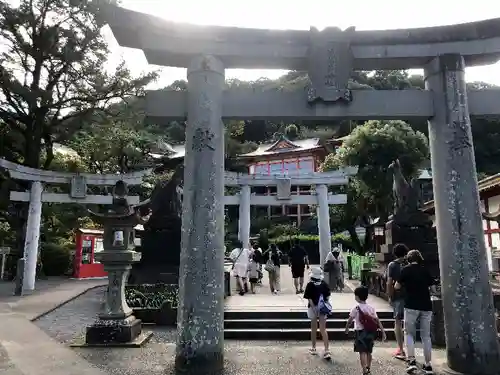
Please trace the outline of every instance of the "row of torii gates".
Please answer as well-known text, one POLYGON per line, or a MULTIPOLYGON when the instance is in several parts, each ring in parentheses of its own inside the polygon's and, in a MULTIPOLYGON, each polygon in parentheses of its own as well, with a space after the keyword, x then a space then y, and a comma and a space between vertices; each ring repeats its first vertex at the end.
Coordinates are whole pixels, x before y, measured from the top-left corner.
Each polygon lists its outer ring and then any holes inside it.
MULTIPOLYGON (((230 172, 225 172, 225 186, 241 188, 238 194, 224 196, 224 205, 239 205, 239 239, 246 245, 250 244, 251 205, 267 206, 278 205, 317 205, 318 229, 320 240, 320 259, 324 260, 331 249, 330 216, 329 205, 346 204, 347 194, 333 194, 328 192, 328 186, 339 186, 348 184, 348 178, 356 173, 357 167, 351 167, 332 172, 267 176, 261 175, 252 175, 230 172), (277 196, 267 196, 251 194, 252 186, 277 186, 277 196), (315 186, 315 195, 291 195, 291 185, 315 186)), ((141 184, 145 176, 152 173, 151 169, 122 175, 110 174, 101 175, 85 173, 73 173, 42 170, 26 167, 0 158, 0 167, 6 169, 12 178, 31 182, 31 190, 26 192, 12 191, 10 195, 10 201, 29 202, 29 208, 24 249, 25 267, 23 274, 23 291, 31 291, 35 289, 36 266, 39 253, 39 240, 42 210, 42 203, 76 203, 84 205, 95 204, 112 204, 112 195, 87 195, 87 186, 113 186, 120 180, 132 186, 141 184), (70 185, 69 194, 44 192, 44 185, 50 186, 56 184, 70 185)), ((139 196, 127 196, 130 205, 139 204, 139 196)))

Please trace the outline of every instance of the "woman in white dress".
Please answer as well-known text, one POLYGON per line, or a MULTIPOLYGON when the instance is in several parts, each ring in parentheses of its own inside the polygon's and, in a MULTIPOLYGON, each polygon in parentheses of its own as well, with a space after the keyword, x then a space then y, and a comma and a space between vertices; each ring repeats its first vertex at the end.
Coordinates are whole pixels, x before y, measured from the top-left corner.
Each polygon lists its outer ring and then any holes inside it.
POLYGON ((239 290, 239 295, 244 295, 248 290, 247 277, 248 269, 250 258, 251 253, 249 249, 244 247, 241 241, 237 241, 234 248, 231 253, 229 257, 233 263, 233 267, 232 271, 237 281, 237 285, 239 290))

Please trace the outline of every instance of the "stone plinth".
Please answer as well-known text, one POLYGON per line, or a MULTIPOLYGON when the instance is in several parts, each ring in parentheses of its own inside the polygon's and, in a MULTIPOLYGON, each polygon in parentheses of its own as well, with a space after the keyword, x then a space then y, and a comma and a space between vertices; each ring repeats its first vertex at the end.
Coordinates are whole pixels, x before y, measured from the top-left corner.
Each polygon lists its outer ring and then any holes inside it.
POLYGON ((387 300, 386 289, 386 270, 389 263, 394 260, 393 251, 393 246, 398 243, 403 243, 411 249, 418 249, 423 255, 426 267, 434 278, 439 278, 439 261, 436 234, 436 230, 432 226, 429 216, 422 212, 418 211, 411 214, 403 214, 394 216, 385 226, 385 243, 381 245, 380 252, 375 254, 375 259, 377 263, 376 267, 370 271, 368 278, 368 286, 371 293, 387 300))
POLYGON ((86 333, 86 345, 123 344, 133 342, 138 338, 142 331, 142 327, 141 320, 137 319, 132 315, 124 319, 100 320, 95 321, 93 325, 87 328, 86 333))

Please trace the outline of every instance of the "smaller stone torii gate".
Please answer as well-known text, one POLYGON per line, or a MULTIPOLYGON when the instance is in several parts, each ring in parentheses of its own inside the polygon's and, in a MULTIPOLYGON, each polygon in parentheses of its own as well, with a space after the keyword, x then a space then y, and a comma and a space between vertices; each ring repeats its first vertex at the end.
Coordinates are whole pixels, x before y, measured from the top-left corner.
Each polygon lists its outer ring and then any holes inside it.
MULTIPOLYGON (((10 201, 29 202, 29 212, 27 221, 23 256, 25 260, 22 289, 24 291, 31 291, 35 289, 36 268, 38 257, 40 228, 42 211, 42 203, 67 203, 90 204, 112 204, 114 198, 110 195, 87 195, 87 186, 113 186, 119 181, 123 181, 130 185, 138 185, 142 183, 143 177, 152 172, 147 170, 120 175, 114 174, 105 174, 101 175, 85 173, 71 173, 42 170, 26 167, 0 158, 0 167, 6 169, 9 173, 11 178, 19 180, 30 181, 31 185, 30 191, 24 192, 14 191, 10 192, 10 201), (43 183, 50 184, 70 184, 70 194, 43 192, 43 183)), ((128 204, 139 204, 139 196, 127 196, 128 204)))
POLYGON ((111 5, 102 7, 102 14, 121 46, 142 49, 150 64, 187 68, 187 91, 161 90, 149 92, 146 99, 146 118, 157 124, 187 117, 183 217, 183 238, 181 256, 180 302, 176 362, 178 369, 199 367, 200 371, 223 366, 223 263, 219 251, 223 246, 224 138, 223 119, 283 121, 353 119, 357 120, 418 119, 428 121, 433 178, 448 365, 455 372, 488 375, 498 374, 500 355, 479 202, 470 116, 500 116, 500 90, 467 90, 464 67, 496 63, 500 58, 500 18, 470 23, 414 29, 358 31, 353 27, 343 31, 337 28, 301 30, 267 30, 212 26, 198 26, 171 22, 149 15, 111 5), (310 80, 306 86, 295 89, 225 89, 225 70, 232 68, 277 68, 307 72, 310 80), (356 90, 349 84, 354 71, 409 69, 424 68, 425 90, 356 90))
POLYGON ((328 193, 328 186, 339 186, 348 184, 349 177, 357 173, 357 167, 350 167, 342 170, 320 173, 277 175, 270 176, 262 175, 251 175, 228 172, 225 173, 225 185, 232 187, 236 186, 242 188, 237 195, 226 195, 224 199, 224 205, 239 205, 239 228, 238 235, 245 247, 250 243, 251 211, 251 205, 261 205, 265 206, 276 205, 295 205, 299 204, 310 205, 317 205, 318 228, 319 238, 319 254, 321 263, 325 259, 327 254, 331 251, 331 239, 329 205, 347 204, 347 194, 334 194, 328 193), (277 196, 267 196, 251 194, 251 186, 277 186, 277 196), (315 195, 291 195, 291 186, 315 186, 315 195))

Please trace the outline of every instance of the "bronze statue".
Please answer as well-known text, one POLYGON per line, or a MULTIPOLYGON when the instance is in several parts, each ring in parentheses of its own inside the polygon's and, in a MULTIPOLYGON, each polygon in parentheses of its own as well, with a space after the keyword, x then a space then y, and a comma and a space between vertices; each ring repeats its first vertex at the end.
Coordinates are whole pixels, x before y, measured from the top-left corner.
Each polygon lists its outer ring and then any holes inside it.
POLYGON ((393 189, 394 211, 394 215, 402 213, 410 213, 418 211, 421 206, 419 195, 415 187, 415 179, 410 184, 408 182, 402 173, 400 162, 397 158, 389 165, 388 169, 392 172, 393 180, 393 189))

